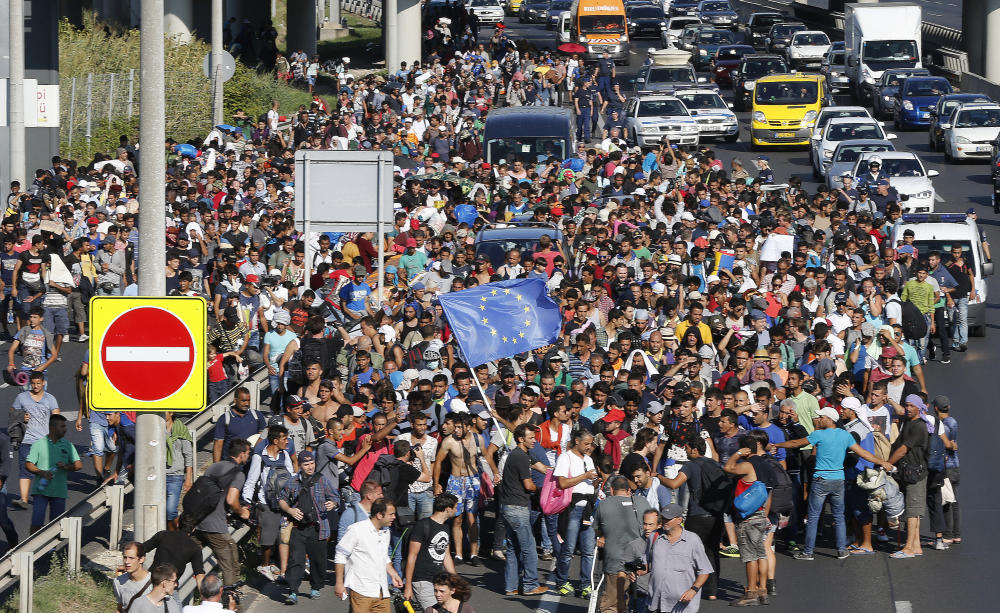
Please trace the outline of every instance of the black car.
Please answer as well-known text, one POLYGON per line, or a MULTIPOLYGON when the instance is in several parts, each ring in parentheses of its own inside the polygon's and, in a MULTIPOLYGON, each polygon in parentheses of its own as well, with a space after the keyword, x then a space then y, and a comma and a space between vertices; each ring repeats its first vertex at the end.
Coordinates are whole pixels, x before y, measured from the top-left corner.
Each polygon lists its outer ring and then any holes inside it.
POLYGON ((788 16, 781 13, 773 12, 755 12, 750 15, 747 22, 741 29, 748 33, 751 45, 758 49, 763 49, 765 46, 765 40, 774 24, 787 22, 788 16))
POLYGON ((549 0, 522 0, 518 13, 518 21, 521 23, 546 23, 548 18, 549 0))
POLYGON ((629 32, 632 38, 646 37, 647 38, 660 38, 662 29, 666 27, 666 17, 660 5, 644 5, 634 6, 628 9, 627 17, 629 32))
POLYGON ((738 67, 730 72, 734 93, 734 111, 746 111, 750 109, 756 80, 767 75, 787 73, 789 69, 785 58, 781 55, 769 54, 752 54, 743 56, 738 67))
POLYGON ((805 24, 798 22, 782 22, 773 24, 765 40, 767 51, 771 53, 784 53, 795 32, 809 30, 805 24))

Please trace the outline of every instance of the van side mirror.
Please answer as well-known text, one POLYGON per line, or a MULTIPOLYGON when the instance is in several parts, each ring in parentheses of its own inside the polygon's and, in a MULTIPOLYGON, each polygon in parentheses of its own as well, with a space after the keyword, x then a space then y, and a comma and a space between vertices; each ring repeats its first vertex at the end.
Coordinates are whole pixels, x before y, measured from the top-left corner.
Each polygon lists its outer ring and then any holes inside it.
POLYGON ((857 61, 855 57, 853 56, 849 56, 847 60, 847 65, 851 67, 855 67, 857 65, 857 61))
POLYGON ((994 264, 991 262, 986 262, 982 264, 982 272, 983 276, 992 276, 994 271, 994 264))

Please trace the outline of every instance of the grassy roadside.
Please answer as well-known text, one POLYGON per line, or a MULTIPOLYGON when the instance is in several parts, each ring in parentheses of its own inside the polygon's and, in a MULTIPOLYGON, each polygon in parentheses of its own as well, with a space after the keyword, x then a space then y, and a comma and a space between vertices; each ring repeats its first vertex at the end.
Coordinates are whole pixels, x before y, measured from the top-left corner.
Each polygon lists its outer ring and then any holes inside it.
MULTIPOLYGON (((46 575, 35 578, 33 606, 34 610, 49 613, 107 613, 115 610, 116 604, 112 593, 110 580, 99 573, 83 571, 72 577, 68 575, 65 559, 56 559, 46 575)), ((15 591, 11 597, 0 606, 0 613, 19 613, 19 594, 15 591)))

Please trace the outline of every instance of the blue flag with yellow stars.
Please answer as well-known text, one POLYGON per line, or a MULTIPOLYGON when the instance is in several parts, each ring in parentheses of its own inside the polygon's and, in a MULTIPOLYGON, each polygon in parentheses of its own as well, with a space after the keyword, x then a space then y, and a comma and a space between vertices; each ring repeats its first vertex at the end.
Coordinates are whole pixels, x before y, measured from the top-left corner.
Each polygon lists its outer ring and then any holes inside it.
POLYGON ((477 365, 555 343, 561 329, 561 318, 558 306, 548 295, 544 281, 538 278, 509 280, 489 283, 440 296, 439 300, 458 343, 470 365, 477 365))

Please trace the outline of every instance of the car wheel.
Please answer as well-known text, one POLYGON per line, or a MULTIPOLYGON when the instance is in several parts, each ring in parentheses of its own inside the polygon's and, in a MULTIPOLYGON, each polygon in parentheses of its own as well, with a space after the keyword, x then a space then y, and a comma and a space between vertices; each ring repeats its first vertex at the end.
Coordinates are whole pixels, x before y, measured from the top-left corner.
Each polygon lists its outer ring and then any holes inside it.
POLYGON ((729 135, 725 136, 725 141, 730 143, 737 142, 739 138, 739 131, 737 131, 737 132, 731 135, 729 135))
POLYGON ((946 162, 950 164, 954 164, 955 160, 952 156, 949 147, 945 144, 944 151, 944 158, 946 162))

